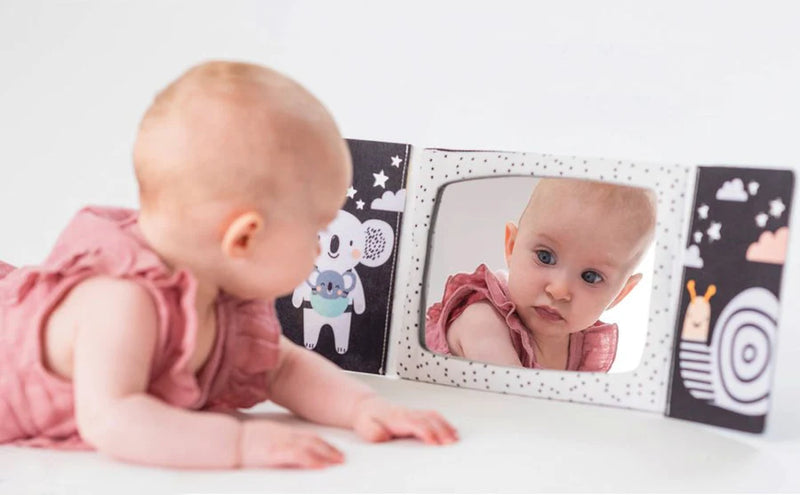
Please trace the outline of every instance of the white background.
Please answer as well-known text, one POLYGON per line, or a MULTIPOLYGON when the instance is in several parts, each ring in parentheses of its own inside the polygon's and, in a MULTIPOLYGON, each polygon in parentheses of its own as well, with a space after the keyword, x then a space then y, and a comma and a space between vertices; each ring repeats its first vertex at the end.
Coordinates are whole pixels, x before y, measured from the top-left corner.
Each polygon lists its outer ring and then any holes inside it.
MULTIPOLYGON (((514 150, 663 162, 798 167, 797 133, 800 128, 800 30, 796 29, 800 6, 792 2, 310 2, 172 1, 40 2, 0 1, 0 259, 16 264, 40 262, 74 211, 88 203, 136 206, 130 152, 137 122, 155 92, 192 64, 212 58, 233 58, 267 64, 297 79, 328 105, 346 136, 449 148, 514 150)), ((800 490, 800 371, 800 317, 794 302, 800 294, 800 255, 794 246, 786 269, 773 409, 765 436, 755 436, 622 410, 479 393, 406 382, 368 380, 387 395, 407 404, 442 409, 462 431, 462 443, 446 450, 427 449, 411 442, 366 447, 348 433, 320 429, 351 455, 347 465, 321 473, 274 472, 198 473, 142 469, 112 463, 92 454, 69 454, 0 447, 0 491, 11 493, 134 490, 230 491, 490 490, 549 491, 800 490)))

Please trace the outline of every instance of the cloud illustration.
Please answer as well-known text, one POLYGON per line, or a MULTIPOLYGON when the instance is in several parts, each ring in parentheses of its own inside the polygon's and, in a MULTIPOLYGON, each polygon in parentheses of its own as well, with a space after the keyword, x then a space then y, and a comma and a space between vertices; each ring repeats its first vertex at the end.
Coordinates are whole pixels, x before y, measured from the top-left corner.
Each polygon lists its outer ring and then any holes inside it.
POLYGON ((372 201, 371 206, 372 210, 381 210, 397 212, 401 212, 404 210, 406 190, 401 188, 396 194, 391 191, 387 191, 379 198, 372 201))
POLYGON ((700 255, 700 248, 696 245, 690 245, 687 249, 684 256, 684 265, 688 267, 701 269, 704 265, 703 260, 700 255))
POLYGON ((721 188, 716 191, 716 200, 743 202, 747 201, 748 197, 748 193, 745 191, 743 182, 740 178, 736 178, 729 181, 726 181, 721 188))
POLYGON ((761 234, 757 242, 751 244, 748 248, 746 254, 746 259, 749 261, 776 264, 781 265, 785 262, 789 231, 788 227, 780 227, 776 232, 765 231, 761 234))

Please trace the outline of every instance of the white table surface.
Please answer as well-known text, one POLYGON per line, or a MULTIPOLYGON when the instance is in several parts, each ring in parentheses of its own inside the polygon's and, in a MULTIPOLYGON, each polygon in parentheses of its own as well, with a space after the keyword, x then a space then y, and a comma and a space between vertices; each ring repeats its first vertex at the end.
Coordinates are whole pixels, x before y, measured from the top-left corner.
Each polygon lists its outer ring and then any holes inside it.
MULTIPOLYGON (((664 492, 694 491, 755 492, 794 491, 800 490, 800 430, 791 419, 800 417, 797 397, 774 412, 767 435, 746 434, 635 411, 479 392, 386 378, 357 375, 386 396, 403 404, 440 410, 460 429, 461 442, 448 447, 431 447, 407 439, 378 445, 364 443, 349 431, 306 425, 322 434, 347 454, 345 465, 318 471, 280 470, 208 471, 174 470, 127 465, 90 452, 75 453, 0 446, 0 493, 66 493, 263 492, 367 492, 405 491, 444 492, 664 492)), ((299 421, 273 405, 263 403, 252 411, 290 422, 299 421)))

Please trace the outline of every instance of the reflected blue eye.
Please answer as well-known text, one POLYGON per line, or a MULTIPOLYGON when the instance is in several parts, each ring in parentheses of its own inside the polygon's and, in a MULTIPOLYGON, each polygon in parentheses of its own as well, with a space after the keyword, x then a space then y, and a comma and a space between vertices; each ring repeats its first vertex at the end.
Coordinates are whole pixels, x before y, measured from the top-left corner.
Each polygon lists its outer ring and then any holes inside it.
POLYGON ((541 263, 549 265, 555 265, 555 258, 552 253, 546 250, 537 250, 536 253, 538 259, 541 263))
POLYGON ((600 282, 604 279, 601 275, 596 272, 591 270, 587 270, 581 274, 582 279, 586 282, 590 284, 595 284, 600 282))

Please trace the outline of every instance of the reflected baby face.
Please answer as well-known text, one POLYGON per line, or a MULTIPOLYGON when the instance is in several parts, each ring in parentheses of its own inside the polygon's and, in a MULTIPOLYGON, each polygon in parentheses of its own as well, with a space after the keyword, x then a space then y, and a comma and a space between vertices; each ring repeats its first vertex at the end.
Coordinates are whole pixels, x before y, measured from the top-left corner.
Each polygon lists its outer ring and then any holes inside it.
POLYGON ((629 276, 650 239, 630 225, 629 219, 600 202, 574 194, 564 195, 535 195, 519 226, 509 223, 506 227, 506 259, 509 270, 509 293, 523 322, 535 334, 557 336, 582 330, 595 323, 604 310, 617 304, 640 280, 641 274, 629 276))

